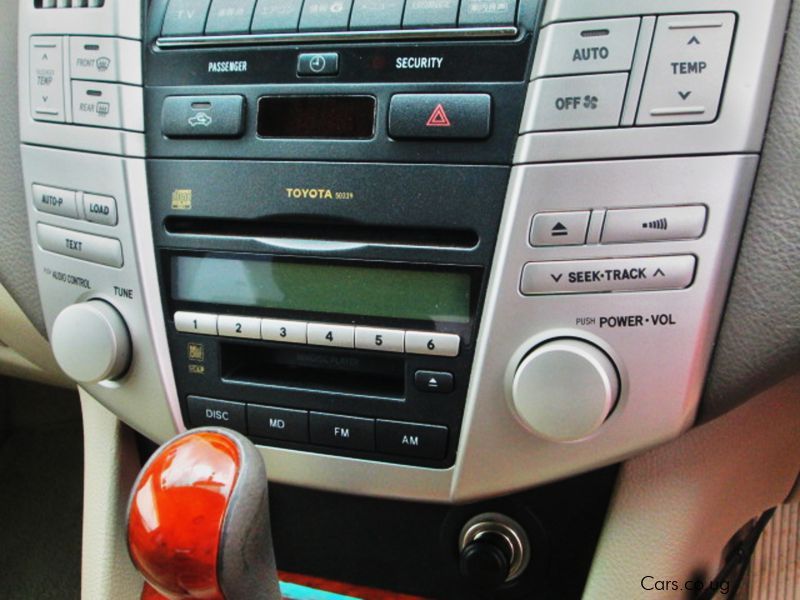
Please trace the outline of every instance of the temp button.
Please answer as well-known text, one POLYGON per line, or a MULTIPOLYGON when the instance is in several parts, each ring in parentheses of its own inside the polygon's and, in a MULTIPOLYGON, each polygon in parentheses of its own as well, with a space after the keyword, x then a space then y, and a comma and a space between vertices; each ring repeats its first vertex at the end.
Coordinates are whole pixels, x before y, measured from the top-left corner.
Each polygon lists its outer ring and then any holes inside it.
POLYGON ((491 97, 487 94, 397 94, 392 97, 389 110, 389 135, 396 139, 430 138, 439 139, 483 139, 489 137, 491 126, 491 97))

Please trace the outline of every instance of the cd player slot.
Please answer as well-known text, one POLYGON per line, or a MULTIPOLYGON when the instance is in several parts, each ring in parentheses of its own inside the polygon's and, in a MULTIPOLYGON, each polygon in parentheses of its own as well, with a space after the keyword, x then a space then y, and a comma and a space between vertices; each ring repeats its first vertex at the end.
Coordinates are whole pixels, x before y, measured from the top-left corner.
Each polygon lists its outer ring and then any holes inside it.
POLYGON ((309 222, 282 220, 263 221, 243 219, 231 219, 196 217, 173 217, 165 219, 165 229, 169 234, 182 235, 229 237, 268 238, 340 242, 387 246, 472 249, 478 245, 479 237, 476 232, 465 229, 431 228, 331 222, 309 222))
POLYGON ((228 382, 238 382, 313 391, 385 398, 400 401, 405 396, 405 361, 402 357, 376 356, 358 352, 260 347, 241 344, 224 343, 220 345, 222 379, 228 382))

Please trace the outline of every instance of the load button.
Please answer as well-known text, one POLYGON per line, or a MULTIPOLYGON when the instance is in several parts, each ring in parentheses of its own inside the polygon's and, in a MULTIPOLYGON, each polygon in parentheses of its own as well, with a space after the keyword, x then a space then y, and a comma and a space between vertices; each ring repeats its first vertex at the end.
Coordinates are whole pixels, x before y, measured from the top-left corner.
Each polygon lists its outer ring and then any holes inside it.
POLYGON ((489 136, 491 128, 491 97, 487 94, 397 94, 392 97, 389 112, 389 135, 395 139, 424 138, 451 139, 483 139, 489 136))

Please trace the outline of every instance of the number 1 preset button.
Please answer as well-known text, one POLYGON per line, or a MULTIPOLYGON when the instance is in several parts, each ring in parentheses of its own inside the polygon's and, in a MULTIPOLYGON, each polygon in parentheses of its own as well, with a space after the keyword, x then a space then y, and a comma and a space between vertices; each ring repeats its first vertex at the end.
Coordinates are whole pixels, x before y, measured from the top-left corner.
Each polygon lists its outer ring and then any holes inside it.
POLYGON ((307 332, 308 322, 274 319, 261 319, 261 336, 263 340, 290 343, 307 344, 307 332))
POLYGON ((178 332, 202 334, 205 335, 217 335, 217 314, 198 313, 182 311, 177 311, 174 315, 174 319, 175 327, 178 332))
POLYGON ((355 335, 355 347, 359 349, 401 353, 404 352, 405 340, 405 331, 401 330, 364 327, 357 327, 355 335))
POLYGON ((407 331, 405 338, 405 348, 407 353, 434 356, 454 357, 458 355, 460 344, 460 336, 453 334, 416 331, 407 331))

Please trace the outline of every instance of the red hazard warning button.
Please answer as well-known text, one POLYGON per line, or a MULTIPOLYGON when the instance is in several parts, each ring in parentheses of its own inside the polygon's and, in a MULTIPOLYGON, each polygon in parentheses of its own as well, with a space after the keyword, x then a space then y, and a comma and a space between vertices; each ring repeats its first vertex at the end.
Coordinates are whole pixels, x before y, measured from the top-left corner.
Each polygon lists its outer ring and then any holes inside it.
POLYGON ((398 139, 428 138, 461 139, 483 139, 489 136, 491 128, 491 97, 487 94, 396 94, 391 99, 389 114, 389 136, 398 139))

